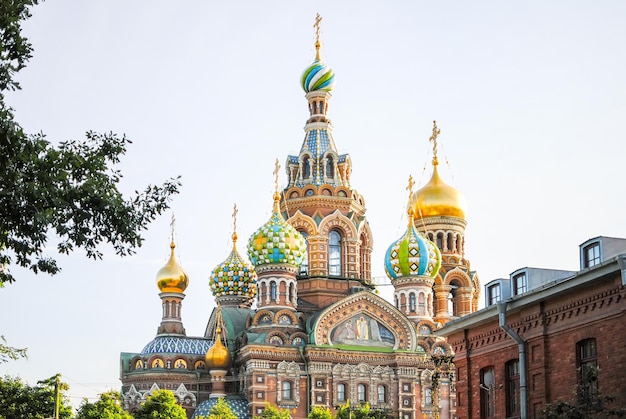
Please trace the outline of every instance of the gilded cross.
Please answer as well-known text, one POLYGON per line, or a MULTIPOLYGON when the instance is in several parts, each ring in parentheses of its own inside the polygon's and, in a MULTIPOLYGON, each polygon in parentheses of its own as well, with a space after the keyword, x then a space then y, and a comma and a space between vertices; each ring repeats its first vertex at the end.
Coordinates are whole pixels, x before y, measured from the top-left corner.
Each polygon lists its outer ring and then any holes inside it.
POLYGON ((232 218, 233 216, 233 231, 236 232, 236 219, 238 212, 237 206, 235 202, 233 209, 232 218))
POLYGON ((437 127, 436 120, 434 120, 433 123, 433 128, 431 138, 430 136, 429 141, 433 142, 433 163, 435 166, 438 162, 437 153, 437 138, 441 131, 437 127))
POLYGON ((273 173, 275 177, 275 191, 278 192, 278 176, 280 167, 278 158, 277 160, 276 158, 275 164, 275 168, 273 172, 273 173))
POLYGON ((409 199, 410 199, 413 193, 413 187, 415 183, 412 177, 412 175, 410 175, 408 181, 408 185, 405 189, 409 191, 409 199))
POLYGON ((175 221, 175 217, 173 212, 172 214, 170 225, 171 239, 172 244, 174 241, 174 237, 175 221))
POLYGON ((322 18, 318 12, 315 19, 314 27, 315 29, 316 42, 319 42, 320 34, 320 24, 322 20, 322 18))

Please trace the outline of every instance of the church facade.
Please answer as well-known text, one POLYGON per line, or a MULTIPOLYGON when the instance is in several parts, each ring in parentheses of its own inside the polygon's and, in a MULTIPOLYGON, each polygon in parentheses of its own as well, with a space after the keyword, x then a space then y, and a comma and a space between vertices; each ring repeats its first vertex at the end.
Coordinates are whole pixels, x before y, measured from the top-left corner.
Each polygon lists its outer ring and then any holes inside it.
POLYGON ((451 347, 434 333, 451 319, 477 311, 480 294, 479 280, 465 256, 465 204, 460 193, 443 181, 438 172, 437 143, 439 132, 435 122, 430 139, 433 144, 432 176, 426 185, 414 192, 411 178, 408 187, 408 219, 406 232, 389 246, 385 254, 385 270, 394 288, 393 302, 380 298, 372 281, 373 234, 367 221, 365 199, 351 184, 352 161, 349 155, 338 153, 327 112, 336 75, 320 58, 320 44, 317 36, 315 61, 304 71, 301 81, 310 114, 299 154, 287 156, 284 166, 288 182, 282 191, 278 186, 279 165, 276 161, 274 204, 271 219, 250 236, 246 248, 249 262, 238 252, 236 222, 233 228, 233 249, 227 259, 212 270, 210 283, 217 305, 209 320, 203 336, 188 337, 181 319, 181 308, 188 277, 176 260, 174 242, 169 262, 156 275, 164 312, 156 337, 139 352, 121 353, 120 372, 124 408, 132 412, 156 389, 171 389, 190 417, 201 417, 222 396, 242 419, 260 414, 268 403, 291 410, 293 418, 305 418, 314 405, 333 409, 346 404, 356 407, 365 403, 398 419, 417 419, 432 415, 450 419, 456 417, 456 389, 451 347))

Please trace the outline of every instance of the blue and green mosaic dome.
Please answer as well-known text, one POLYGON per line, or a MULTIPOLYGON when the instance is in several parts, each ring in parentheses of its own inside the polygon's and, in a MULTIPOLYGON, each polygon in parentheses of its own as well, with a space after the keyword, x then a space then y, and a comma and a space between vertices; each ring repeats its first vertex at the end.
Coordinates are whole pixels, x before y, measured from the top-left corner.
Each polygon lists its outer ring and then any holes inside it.
MULTIPOLYGON (((248 408, 248 401, 241 396, 231 395, 227 395, 224 399, 227 404, 235 416, 239 419, 250 419, 250 416, 248 408)), ((208 417, 211 413, 211 409, 218 403, 219 398, 211 398, 199 404, 194 413, 191 419, 208 417)))
POLYGON ((274 198, 274 211, 269 221, 258 229, 250 238, 248 242, 248 256, 252 264, 256 267, 267 264, 289 264, 297 267, 300 266, 307 251, 305 238, 298 231, 285 221, 279 211, 278 204, 280 198, 277 193, 274 198))
POLYGON ((385 272, 392 282, 399 277, 414 276, 427 276, 433 278, 437 275, 441 265, 441 255, 439 250, 435 244, 422 235, 416 230, 411 222, 406 233, 389 247, 385 254, 385 272))
POLYGON ((208 349, 212 347, 213 343, 212 339, 174 336, 158 336, 146 345, 141 352, 142 355, 146 355, 158 353, 170 353, 196 355, 205 355, 208 349))
POLYGON ((301 85, 304 91, 307 93, 314 91, 320 90, 329 92, 333 90, 335 83, 335 76, 332 69, 318 59, 316 59, 312 64, 305 69, 301 77, 301 85))
POLYGON ((252 298, 256 297, 257 291, 257 276, 253 266, 245 261, 238 252, 235 247, 236 239, 236 234, 233 235, 233 250, 224 262, 215 267, 211 273, 209 285, 215 298, 225 296, 238 296, 252 298))

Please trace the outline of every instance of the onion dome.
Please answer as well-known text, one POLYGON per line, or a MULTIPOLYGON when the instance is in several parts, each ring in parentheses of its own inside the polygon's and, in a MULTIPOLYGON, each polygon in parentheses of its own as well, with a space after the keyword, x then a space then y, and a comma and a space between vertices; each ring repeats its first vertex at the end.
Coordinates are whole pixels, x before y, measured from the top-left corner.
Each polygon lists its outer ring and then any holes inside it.
POLYGON ((213 296, 217 297, 228 296, 238 296, 252 298, 256 297, 257 289, 257 276, 253 266, 245 261, 236 249, 237 234, 233 233, 232 237, 233 243, 233 248, 226 260, 214 268, 210 277, 210 285, 213 296))
POLYGON ((427 184, 413 194, 411 201, 411 205, 414 211, 419 217, 449 216, 465 219, 466 205, 463 195, 455 188, 446 184, 438 174, 437 163, 433 160, 433 173, 431 178, 427 184))
POLYGON ((301 77, 301 85, 304 91, 307 93, 314 91, 324 91, 329 92, 334 89, 335 82, 334 71, 320 60, 320 50, 319 31, 321 19, 318 13, 314 27, 316 28, 316 40, 315 44, 316 52, 316 58, 314 62, 305 69, 301 77))
POLYGON ((317 59, 305 69, 301 77, 301 85, 304 91, 307 93, 314 91, 324 91, 329 92, 333 90, 335 83, 335 76, 333 70, 328 66, 318 59, 317 59))
POLYGON ((274 192, 274 208, 273 213, 269 221, 258 229, 249 239, 247 249, 249 259, 255 267, 268 264, 289 264, 297 267, 301 264, 306 253, 306 242, 304 238, 298 231, 285 221, 280 212, 279 204, 280 196, 278 192, 274 192))
MULTIPOLYGON (((400 277, 407 277, 424 276, 432 278, 436 277, 440 268, 442 259, 440 252, 436 245, 417 231, 414 226, 414 214, 411 205, 409 205, 408 212, 409 221, 406 233, 389 247, 385 254, 385 272, 392 282, 400 277)), ((412 177, 409 177, 409 196, 413 196, 412 189, 414 183, 412 177)))
POLYGON ((170 245, 171 253, 168 262, 158 272, 156 276, 157 284, 161 292, 168 292, 183 293, 188 285, 188 276, 179 264, 176 259, 174 251, 175 247, 175 243, 172 241, 170 245))
POLYGON ((218 305, 217 312, 217 321, 215 339, 213 346, 207 350, 205 357, 208 369, 226 369, 230 367, 232 361, 232 357, 229 350, 222 342, 222 324, 221 307, 218 305))

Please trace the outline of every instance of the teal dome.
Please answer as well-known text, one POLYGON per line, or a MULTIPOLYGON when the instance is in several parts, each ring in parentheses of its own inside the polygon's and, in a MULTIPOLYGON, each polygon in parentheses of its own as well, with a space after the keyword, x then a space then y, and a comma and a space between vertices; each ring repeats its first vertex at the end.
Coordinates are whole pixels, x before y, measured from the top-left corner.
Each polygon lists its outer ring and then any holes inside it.
POLYGON ((210 285, 213 295, 217 298, 224 296, 238 296, 250 298, 256 297, 257 291, 257 276, 253 266, 245 261, 238 252, 235 245, 237 239, 237 235, 233 233, 233 249, 227 259, 213 269, 210 278, 210 285))
POLYGON ((329 92, 334 89, 335 81, 335 77, 332 69, 318 59, 316 59, 313 63, 304 70, 301 79, 301 85, 304 91, 307 93, 314 91, 324 91, 329 92))
POLYGON ((399 277, 414 276, 424 276, 435 278, 437 275, 441 265, 441 255, 439 250, 436 245, 418 232, 418 231, 413 227, 412 218, 406 233, 389 247, 385 254, 385 272, 392 282, 399 277))
POLYGON ((258 229, 250 238, 248 242, 248 256, 252 264, 256 267, 267 264, 288 264, 296 267, 300 266, 306 253, 306 242, 303 236, 294 228, 288 223, 284 219, 280 213, 279 204, 280 197, 277 192, 274 197, 274 211, 269 221, 258 229))

